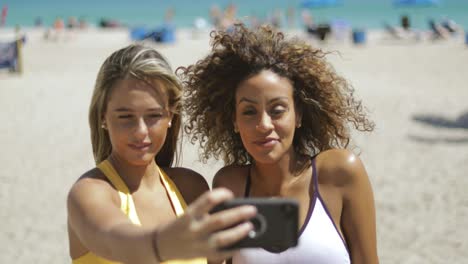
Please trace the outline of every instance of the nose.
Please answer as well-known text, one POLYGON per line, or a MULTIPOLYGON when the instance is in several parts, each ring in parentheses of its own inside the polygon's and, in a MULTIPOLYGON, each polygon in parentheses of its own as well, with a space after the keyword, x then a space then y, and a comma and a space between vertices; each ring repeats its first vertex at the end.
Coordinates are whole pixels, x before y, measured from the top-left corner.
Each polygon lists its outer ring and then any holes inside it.
POLYGON ((267 114, 269 113, 263 113, 260 117, 259 123, 257 124, 256 129, 261 132, 267 132, 273 129, 273 125, 271 117, 267 114))
POLYGON ((148 127, 144 119, 145 118, 141 118, 139 119, 138 120, 137 125, 135 129, 135 136, 139 139, 145 139, 148 133, 148 127))

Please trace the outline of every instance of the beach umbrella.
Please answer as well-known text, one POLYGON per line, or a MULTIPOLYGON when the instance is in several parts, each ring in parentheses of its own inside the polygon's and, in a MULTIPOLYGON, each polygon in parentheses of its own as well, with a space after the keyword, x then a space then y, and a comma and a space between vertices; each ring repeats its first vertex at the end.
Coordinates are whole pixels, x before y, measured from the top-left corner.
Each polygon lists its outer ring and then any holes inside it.
POLYGON ((407 6, 407 7, 430 6, 439 5, 441 1, 437 0, 393 0, 393 5, 396 6, 402 6, 400 7, 407 6))
POLYGON ((340 5, 342 1, 340 0, 303 0, 300 2, 300 6, 303 8, 318 8, 331 7, 340 5))
POLYGON ((5 24, 8 11, 8 6, 6 5, 4 6, 3 6, 1 14, 0 25, 0 26, 4 26, 5 24))

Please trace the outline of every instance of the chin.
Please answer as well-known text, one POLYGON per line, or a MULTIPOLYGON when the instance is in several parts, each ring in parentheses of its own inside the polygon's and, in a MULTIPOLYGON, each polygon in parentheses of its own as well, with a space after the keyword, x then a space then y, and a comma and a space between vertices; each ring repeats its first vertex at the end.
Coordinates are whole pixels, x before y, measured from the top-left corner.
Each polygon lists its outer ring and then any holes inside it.
POLYGON ((145 166, 149 164, 154 160, 155 156, 153 155, 142 155, 144 156, 134 157, 129 157, 128 161, 132 164, 138 166, 145 166))
POLYGON ((269 152, 271 153, 257 153, 253 155, 251 154, 254 159, 257 163, 268 164, 273 164, 279 161, 281 157, 281 156, 276 153, 269 152))

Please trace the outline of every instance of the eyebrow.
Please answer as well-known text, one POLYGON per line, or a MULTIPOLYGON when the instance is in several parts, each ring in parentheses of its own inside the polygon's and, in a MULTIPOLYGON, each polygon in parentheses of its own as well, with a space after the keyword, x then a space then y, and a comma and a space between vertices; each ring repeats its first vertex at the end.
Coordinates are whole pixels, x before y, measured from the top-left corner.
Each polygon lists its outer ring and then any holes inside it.
MULTIPOLYGON (((244 97, 243 97, 239 100, 238 104, 243 103, 241 102, 246 102, 256 104, 258 104, 259 103, 255 100, 244 97)), ((272 99, 267 102, 270 103, 277 101, 284 100, 288 100, 289 98, 285 96, 279 96, 281 97, 277 97, 272 99)))
POLYGON ((239 104, 243 102, 245 102, 257 104, 257 101, 251 99, 245 98, 247 97, 243 97, 239 100, 238 104, 239 104))
POLYGON ((116 112, 129 112, 133 111, 132 109, 124 107, 120 107, 113 110, 116 112))
MULTIPOLYGON (((116 112, 132 112, 135 110, 125 107, 120 107, 113 110, 116 112)), ((162 107, 158 107, 156 108, 150 108, 145 111, 147 112, 157 111, 166 110, 162 107)))

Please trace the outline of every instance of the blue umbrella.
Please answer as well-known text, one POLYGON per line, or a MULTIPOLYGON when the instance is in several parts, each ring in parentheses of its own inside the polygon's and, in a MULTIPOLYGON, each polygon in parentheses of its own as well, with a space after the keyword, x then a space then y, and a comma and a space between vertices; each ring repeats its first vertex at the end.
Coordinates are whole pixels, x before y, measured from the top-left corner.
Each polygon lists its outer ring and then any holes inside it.
POLYGON ((315 8, 330 7, 339 5, 343 1, 339 0, 303 0, 300 2, 300 6, 304 8, 315 8))
POLYGON ((438 0, 393 0, 393 5, 396 6, 431 6, 440 4, 440 1, 438 0))

